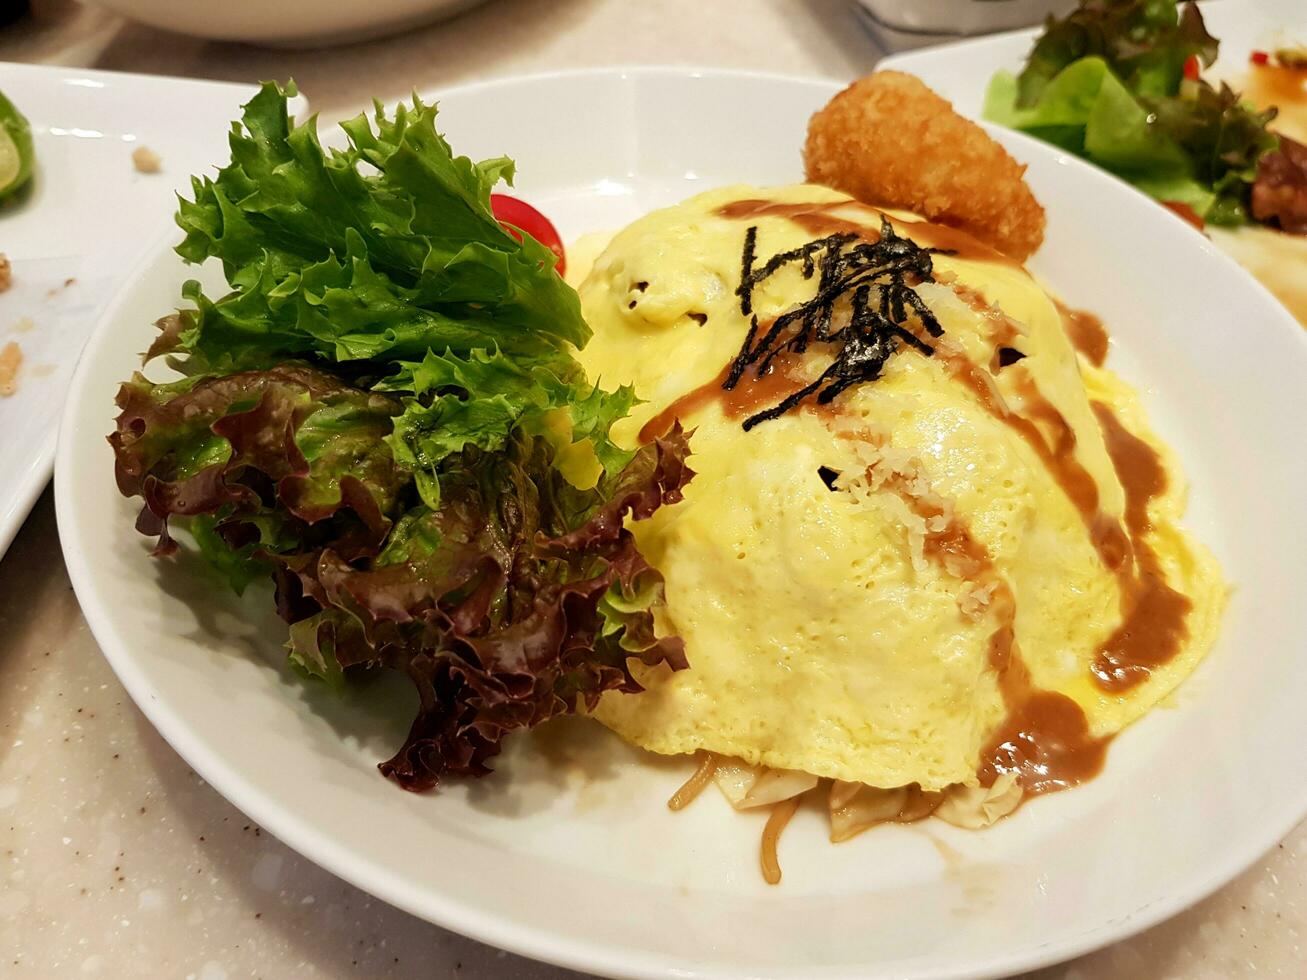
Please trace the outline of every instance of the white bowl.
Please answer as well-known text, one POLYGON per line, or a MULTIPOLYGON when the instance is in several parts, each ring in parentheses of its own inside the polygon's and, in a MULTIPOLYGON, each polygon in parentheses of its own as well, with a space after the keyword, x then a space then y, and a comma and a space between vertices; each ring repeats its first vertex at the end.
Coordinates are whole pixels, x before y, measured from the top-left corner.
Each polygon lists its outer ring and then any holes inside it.
MULTIPOLYGON (((402 738, 409 694, 374 688, 338 701, 285 670, 282 627, 265 592, 236 600, 192 562, 153 562, 132 526, 137 507, 115 493, 108 444, 116 383, 129 375, 188 271, 162 241, 103 318, 74 379, 57 454, 58 519, 70 575, 92 630, 134 700, 195 771, 271 833, 345 879, 421 917, 513 951, 613 977, 976 977, 1034 968, 1127 936, 1203 897, 1247 866, 1307 814, 1307 562, 1302 420, 1307 417, 1307 336, 1266 291, 1189 227, 1115 178, 1015 133, 994 133, 1023 162, 1049 216, 1048 239, 1031 266, 1073 304, 1101 313, 1117 339, 1112 364, 1147 388, 1155 427, 1178 449, 1193 483, 1190 526, 1215 549, 1236 588, 1219 645, 1168 708, 1154 712, 1115 741, 1104 774, 1083 788, 1034 801, 982 833, 941 826, 887 827, 831 847, 822 813, 801 811, 782 840, 783 885, 764 886, 756 866, 761 814, 737 815, 712 792, 678 815, 663 805, 688 768, 633 751, 584 721, 514 742, 495 776, 419 797, 394 789, 374 769, 402 738)), ((668 69, 555 74, 439 92, 442 126, 460 153, 517 156, 520 193, 554 217, 565 236, 615 226, 716 183, 796 181, 806 118, 839 88, 830 82, 668 69)))
POLYGON ((483 0, 223 0, 211 3, 203 0, 89 0, 95 4, 145 24, 162 29, 208 39, 291 46, 343 43, 367 40, 458 13, 483 0))
POLYGON ((895 31, 920 34, 965 35, 990 33, 1039 23, 1050 14, 1062 15, 1077 6, 1075 0, 915 0, 911 4, 899 0, 857 0, 881 24, 895 31))

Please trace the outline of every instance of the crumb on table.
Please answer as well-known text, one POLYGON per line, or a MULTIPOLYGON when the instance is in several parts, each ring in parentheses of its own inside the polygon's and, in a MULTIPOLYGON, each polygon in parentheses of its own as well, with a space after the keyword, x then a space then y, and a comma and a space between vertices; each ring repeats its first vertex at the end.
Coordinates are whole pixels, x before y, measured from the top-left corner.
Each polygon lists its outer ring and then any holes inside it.
POLYGON ((150 174, 161 172, 162 158, 153 150, 145 146, 140 146, 132 151, 132 160, 135 168, 138 172, 150 174))
POLYGON ((22 350, 16 342, 9 341, 0 352, 0 397, 10 397, 17 391, 17 375, 22 362, 22 350))
POLYGON ((12 284, 12 266, 6 254, 0 252, 0 292, 8 291, 12 284))

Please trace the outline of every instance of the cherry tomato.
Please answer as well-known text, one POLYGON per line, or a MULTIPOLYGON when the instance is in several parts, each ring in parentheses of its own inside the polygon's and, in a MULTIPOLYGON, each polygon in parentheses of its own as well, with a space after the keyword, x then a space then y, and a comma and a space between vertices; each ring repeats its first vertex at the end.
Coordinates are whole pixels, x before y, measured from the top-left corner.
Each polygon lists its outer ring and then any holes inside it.
POLYGON ((539 211, 527 203, 508 195, 492 194, 490 198, 492 211, 504 229, 520 241, 519 229, 526 232, 557 255, 556 269, 560 276, 565 274, 565 255, 561 237, 552 223, 539 211))

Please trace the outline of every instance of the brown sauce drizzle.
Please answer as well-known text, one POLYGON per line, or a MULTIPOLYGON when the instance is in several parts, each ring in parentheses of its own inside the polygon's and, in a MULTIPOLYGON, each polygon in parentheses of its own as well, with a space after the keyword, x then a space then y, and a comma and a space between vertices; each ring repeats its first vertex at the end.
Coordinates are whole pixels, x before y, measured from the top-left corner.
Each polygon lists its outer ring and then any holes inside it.
MULTIPOLYGON (((969 529, 954 516, 941 531, 926 532, 924 552, 942 561, 951 571, 980 584, 993 584, 992 604, 1000 624, 991 637, 988 655, 989 666, 994 670, 1007 715, 982 751, 978 774, 983 785, 990 786, 1004 772, 1013 772, 1026 795, 1032 796, 1072 787, 1097 775, 1103 766, 1110 738, 1093 738, 1084 711, 1075 701, 1061 693, 1035 689, 1015 639, 1015 599, 1008 582, 997 571, 985 546, 972 536, 969 529)), ((928 520, 943 513, 938 506, 894 487, 918 515, 928 520)))
MULTIPOLYGON (((1186 618, 1193 603, 1170 587, 1144 537, 1152 528, 1147 516, 1147 503, 1165 488, 1165 474, 1153 449, 1127 432, 1104 406, 1094 405, 1114 464, 1126 493, 1128 535, 1121 523, 1100 511, 1097 483, 1075 456, 1076 435, 1059 411, 1025 377, 1022 390, 1025 415, 1016 414, 1006 405, 989 376, 949 344, 936 352, 956 379, 967 386, 992 415, 1011 427, 1032 447, 1082 517, 1100 560, 1120 581, 1123 621, 1096 654, 1091 674, 1102 689, 1121 693, 1146 680, 1152 670, 1174 658, 1187 635, 1186 618), (1052 434, 1051 446, 1035 422, 1043 424, 1052 434)), ((642 427, 639 438, 645 443, 715 400, 729 418, 739 418, 800 388, 803 382, 791 376, 798 358, 778 359, 772 371, 756 384, 726 391, 720 387, 729 365, 712 381, 680 397, 642 427)), ((929 534, 926 549, 946 550, 941 538, 929 534)), ((808 410, 835 411, 834 406, 809 405, 808 410)), ((1065 729, 1049 737, 1070 738, 1065 729)), ((1044 723, 1051 724, 1055 717, 1045 711, 1044 723)))
POLYGON ((771 216, 787 218, 814 237, 845 233, 853 234, 871 241, 879 240, 879 230, 870 225, 845 219, 831 213, 835 208, 855 206, 855 202, 801 203, 785 203, 762 200, 741 200, 718 207, 717 214, 724 218, 747 221, 759 217, 771 216))
MULTIPOLYGON (((1035 688, 1015 639, 1015 599, 1007 582, 997 571, 987 550, 955 516, 941 530, 929 530, 929 524, 945 513, 938 504, 911 493, 902 476, 894 475, 884 482, 928 522, 922 551, 959 575, 980 584, 995 584, 991 599, 1000 624, 991 637, 987 660, 996 677, 1007 714, 982 750, 978 775, 983 786, 991 786, 1001 774, 1013 772, 1027 797, 1068 789, 1094 778, 1102 770, 1112 736, 1093 737, 1083 708, 1064 694, 1035 688)), ((1166 488, 1166 475, 1155 450, 1126 430, 1108 406, 1093 404, 1112 459, 1127 496, 1126 521, 1132 539, 1136 572, 1122 562, 1124 621, 1097 653, 1093 670, 1101 687, 1122 691, 1147 678, 1152 669, 1172 658, 1187 635, 1185 621, 1192 602, 1168 587, 1145 536, 1153 529, 1147 511, 1149 502, 1166 488)), ((775 885, 782 878, 777 856, 778 839, 799 805, 797 797, 774 806, 763 834, 760 857, 764 879, 775 885)), ((715 768, 714 758, 708 755, 695 773, 668 803, 674 810, 683 807, 709 783, 715 768)), ((943 795, 917 790, 894 820, 908 823, 928 816, 940 803, 943 795)), ((1075 449, 1069 428, 1059 414, 1048 422, 1066 432, 1056 440, 1062 454, 1075 449)), ((872 436, 844 431, 844 439, 872 436)), ((732 411, 742 415, 749 406, 738 405, 732 411)), ((1056 412, 1049 404, 1036 412, 1056 412)), ((691 395, 714 389, 705 385, 691 395)))
MULTIPOLYGON (((1075 787, 1097 776, 1102 770, 1112 736, 1093 738, 1083 710, 1074 700, 1056 691, 1031 690, 1014 707, 982 753, 979 774, 981 785, 990 786, 1005 772, 1014 772, 1025 796, 1035 796, 1075 787)), ((1001 685, 1005 689, 1013 685, 1006 682, 1001 685)))
POLYGON ((1107 691, 1122 692, 1146 680, 1154 669, 1173 659, 1188 636, 1187 619, 1193 601, 1169 586, 1156 555, 1145 538, 1152 528, 1147 505, 1167 488, 1167 476, 1156 450, 1127 430, 1108 406, 1095 402, 1093 407, 1105 437, 1107 449, 1126 494, 1126 520, 1135 548, 1135 575, 1122 585, 1124 620, 1098 651, 1092 669, 1098 685, 1107 691))
MULTIPOLYGON (((1169 586, 1145 535, 1152 531, 1148 503, 1167 488, 1166 474, 1154 449, 1124 428, 1109 407, 1096 402, 1093 406, 1126 496, 1127 541, 1119 524, 1098 512, 1096 484, 1074 459, 1075 435, 1051 403, 1027 393, 1028 410, 1058 433, 1051 450, 1030 421, 1008 413, 1003 417, 1031 441, 1072 500, 1091 521, 1091 535, 1102 558, 1120 580, 1123 621, 1097 652, 1091 670, 1100 688, 1122 692, 1149 678, 1152 670, 1174 658, 1188 634, 1186 620, 1193 603, 1169 586)), ((996 674, 1007 715, 982 752, 979 775, 983 785, 991 785, 1003 772, 1014 772, 1025 793, 1032 796, 1075 786, 1099 774, 1111 739, 1093 737, 1083 710, 1074 700, 1060 693, 1035 688, 1015 642, 1015 601, 1008 583, 998 575, 987 552, 955 518, 941 531, 926 534, 925 553, 946 561, 962 559, 974 570, 969 577, 997 584, 990 602, 995 603, 1001 624, 991 638, 989 661, 996 674)), ((938 517, 939 509, 919 499, 904 496, 922 518, 938 517)), ((984 404, 995 406, 994 392, 982 383, 976 391, 984 404)), ((968 373, 968 384, 977 384, 976 378, 968 373)))
MULTIPOLYGON (((1074 456, 1076 439, 1067 421, 1027 378, 1023 396, 1027 417, 1012 414, 976 366, 951 349, 941 351, 954 375, 966 383, 989 410, 1017 430, 1036 451, 1083 516, 1103 563, 1117 575, 1120 584, 1123 621, 1096 653, 1091 671, 1100 688, 1119 693, 1147 680, 1152 670, 1174 658, 1188 634, 1186 620, 1193 603, 1169 586, 1146 537, 1152 530, 1147 505, 1167 487, 1166 473, 1155 450, 1124 428, 1109 407, 1096 402, 1093 407, 1126 497, 1125 528, 1099 511, 1097 484, 1074 456), (1054 433, 1051 447, 1034 425, 1037 419, 1054 433)), ((1015 771, 1026 794, 1036 795, 1077 785, 1101 771, 1109 740, 1092 737, 1085 714, 1076 702, 1060 693, 1035 689, 1016 648, 1014 628, 1015 605, 1009 585, 999 577, 992 601, 998 603, 1002 624, 991 640, 990 658, 1008 714, 982 754, 981 782, 989 786, 1002 772, 1015 771)), ((926 534, 925 553, 943 559, 963 559, 975 569, 975 578, 998 577, 986 550, 954 519, 943 531, 926 534)), ((938 516, 938 509, 915 498, 905 497, 924 519, 938 516)))
POLYGON ((1074 348, 1096 367, 1102 367, 1107 355, 1109 346, 1109 336, 1100 319, 1092 313, 1069 308, 1060 302, 1054 301, 1060 314, 1066 335, 1074 348))
POLYGON ((1093 738, 1084 711, 1074 700, 1062 694, 1035 688, 1017 647, 1014 628, 1015 602, 1006 582, 992 601, 999 602, 1000 625, 991 638, 988 661, 995 670, 1007 714, 982 751, 978 775, 983 786, 991 786, 1002 773, 1013 772, 1026 795, 1033 796, 1069 788, 1091 779, 1102 770, 1111 737, 1093 738))
MULTIPOLYGON (((762 216, 775 216, 787 218, 809 233, 817 237, 849 231, 873 242, 879 238, 879 231, 870 224, 855 221, 832 213, 841 209, 866 208, 870 207, 854 201, 787 203, 755 199, 747 199, 727 203, 716 210, 719 216, 735 220, 749 220, 762 216)), ((997 263, 1022 268, 1021 264, 961 230, 930 222, 909 220, 888 216, 896 231, 923 247, 940 249, 965 259, 997 263)), ((872 208, 878 219, 881 212, 872 208)))
MULTIPOLYGON (((740 419, 777 402, 803 388, 806 383, 792 374, 802 358, 786 353, 776 357, 769 372, 745 385, 728 390, 722 387, 733 365, 729 363, 710 381, 679 397, 645 424, 637 436, 642 445, 667 433, 676 421, 685 421, 693 414, 717 401, 727 418, 740 419)), ((832 406, 805 401, 799 406, 802 410, 829 412, 834 410, 832 406)))
POLYGON ((1147 512, 1149 502, 1166 489, 1166 474, 1155 451, 1122 426, 1108 407, 1095 402, 1094 409, 1103 432, 1108 452, 1126 495, 1125 525, 1100 511, 1097 484, 1075 457, 1075 434, 1065 419, 1027 377, 1024 382, 1025 417, 1010 412, 974 366, 962 356, 944 353, 956 375, 970 387, 991 412, 1011 426, 1033 447, 1085 521, 1092 542, 1105 566, 1117 576, 1121 591, 1122 623, 1097 651, 1091 670, 1097 685, 1117 694, 1145 681, 1154 669, 1172 660, 1188 635, 1186 622, 1192 601, 1169 586, 1146 537, 1152 528, 1147 512), (1050 447, 1034 424, 1037 419, 1055 434, 1050 447))
POLYGON ((923 220, 890 219, 904 236, 912 239, 921 245, 949 252, 962 259, 995 263, 1024 270, 1022 263, 982 242, 961 229, 923 220))
POLYGON ((1016 431, 1035 451, 1068 498, 1076 507, 1105 566, 1117 574, 1128 566, 1131 555, 1130 541, 1118 522, 1100 513, 1097 483, 1075 456, 1076 441, 1074 432, 1061 414, 1039 391, 1027 375, 1022 393, 1028 416, 1015 414, 1003 401, 990 377, 957 350, 950 348, 938 352, 954 377, 968 387, 992 415, 1016 431), (1051 447, 1034 422, 1037 418, 1054 432, 1054 442, 1051 447))

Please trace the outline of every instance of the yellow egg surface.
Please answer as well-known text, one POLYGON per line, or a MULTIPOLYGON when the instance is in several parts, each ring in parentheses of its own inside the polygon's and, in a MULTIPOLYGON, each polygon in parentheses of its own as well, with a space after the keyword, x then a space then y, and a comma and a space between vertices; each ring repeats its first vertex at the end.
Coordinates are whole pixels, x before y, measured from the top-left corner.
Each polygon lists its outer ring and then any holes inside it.
MULTIPOLYGON (((1179 530, 1185 483, 1172 455, 1149 434, 1136 396, 1110 372, 1084 363, 1070 344, 1057 306, 1024 269, 982 251, 933 256, 936 282, 921 282, 916 291, 945 332, 931 357, 905 347, 889 359, 878 379, 857 384, 820 410, 813 400, 748 430, 720 397, 678 402, 692 392, 713 392, 750 330, 738 292, 746 231, 755 227, 757 261, 809 243, 817 234, 782 208, 733 214, 732 204, 819 205, 844 228, 861 227, 875 241, 882 214, 828 189, 801 185, 778 188, 728 187, 648 215, 614 236, 578 288, 595 337, 578 355, 593 380, 606 387, 631 383, 644 402, 615 432, 629 446, 672 405, 691 436, 695 476, 680 503, 632 525, 642 551, 667 581, 658 629, 684 637, 689 670, 640 669, 643 694, 606 694, 594 715, 626 740, 661 754, 713 751, 754 764, 880 787, 978 785, 985 749, 1013 710, 994 639, 1010 626, 1031 686, 1073 699, 1095 739, 1113 734, 1161 699, 1192 670, 1213 641, 1226 591, 1212 556, 1179 530), (1191 603, 1175 654, 1125 689, 1106 689, 1093 667, 1130 608, 1124 579, 1096 527, 1126 527, 1127 498, 1093 403, 1101 403, 1159 454, 1167 486, 1149 502, 1146 541, 1168 583, 1191 603), (950 552, 947 542, 965 538, 975 559, 950 552), (999 347, 1019 349, 1022 359, 999 365, 999 347)), ((757 284, 752 305, 761 325, 813 297, 816 283, 793 262, 757 284)), ((816 379, 832 358, 818 343, 791 361, 789 370, 803 381, 816 379)), ((926 230, 909 215, 891 214, 902 236, 926 230)))

